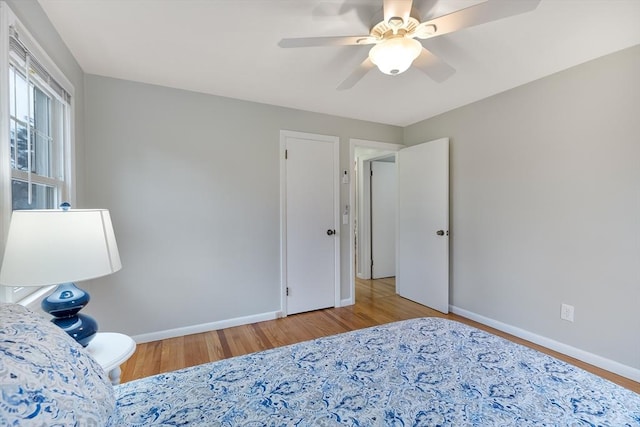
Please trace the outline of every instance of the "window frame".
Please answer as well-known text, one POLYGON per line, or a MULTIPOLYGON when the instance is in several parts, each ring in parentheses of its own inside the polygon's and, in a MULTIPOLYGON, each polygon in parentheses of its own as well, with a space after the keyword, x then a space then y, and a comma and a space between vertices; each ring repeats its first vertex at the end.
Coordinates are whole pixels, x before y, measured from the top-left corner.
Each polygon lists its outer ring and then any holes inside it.
MULTIPOLYGON (((14 64, 16 71, 20 70, 20 59, 10 53, 9 41, 12 29, 18 33, 20 42, 55 81, 61 87, 71 96, 69 102, 61 98, 50 86, 34 73, 30 73, 29 80, 37 83, 38 88, 51 98, 61 102, 61 111, 55 113, 64 115, 57 130, 53 123, 54 109, 58 102, 51 102, 52 135, 56 131, 63 134, 62 146, 54 147, 55 156, 61 156, 56 174, 59 178, 48 178, 32 174, 31 180, 32 184, 42 184, 56 187, 56 201, 68 201, 74 206, 76 201, 75 186, 75 128, 74 124, 75 104, 74 87, 64 74, 4 1, 0 1, 0 95, 0 157, 0 261, 3 257, 12 211, 12 179, 24 180, 28 172, 14 171, 11 167, 10 136, 10 115, 9 70, 10 64, 14 64)), ((7 287, 0 285, 0 302, 24 302, 25 297, 30 300, 47 291, 51 287, 7 287)))
MULTIPOLYGON (((11 168, 11 181, 18 181, 54 188, 54 204, 58 205, 63 201, 67 200, 68 187, 65 183, 65 164, 64 147, 67 136, 66 122, 70 112, 70 105, 54 93, 36 74, 29 78, 29 84, 34 86, 48 98, 49 102, 48 110, 49 114, 49 127, 48 131, 52 142, 49 156, 51 172, 48 176, 15 168, 11 168)), ((14 55, 10 55, 9 66, 14 68, 13 72, 26 80, 22 69, 24 65, 21 60, 14 55)), ((31 126, 18 117, 9 115, 9 126, 14 122, 27 126, 31 126)), ((33 140, 37 139, 38 127, 33 127, 31 134, 33 140)), ((37 160, 37 152, 34 160, 37 160)))

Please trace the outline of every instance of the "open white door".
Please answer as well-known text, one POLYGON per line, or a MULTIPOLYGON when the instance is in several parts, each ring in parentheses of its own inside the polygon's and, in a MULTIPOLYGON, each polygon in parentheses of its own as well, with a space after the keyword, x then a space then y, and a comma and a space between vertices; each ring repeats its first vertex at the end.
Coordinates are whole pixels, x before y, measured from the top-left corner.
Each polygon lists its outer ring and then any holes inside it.
POLYGON ((449 311, 449 256, 448 234, 449 206, 449 138, 443 138, 400 150, 398 154, 398 207, 396 288, 399 295, 444 313, 449 311))

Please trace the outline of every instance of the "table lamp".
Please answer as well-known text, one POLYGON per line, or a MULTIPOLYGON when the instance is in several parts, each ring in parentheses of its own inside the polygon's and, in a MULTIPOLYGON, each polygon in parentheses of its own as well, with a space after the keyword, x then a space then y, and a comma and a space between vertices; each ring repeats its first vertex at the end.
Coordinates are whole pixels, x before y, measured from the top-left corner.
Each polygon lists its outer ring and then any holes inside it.
POLYGON ((96 278, 113 273, 121 269, 121 263, 109 212, 105 209, 81 209, 73 210, 64 208, 59 210, 18 210, 13 212, 12 216, 0 274, 0 284, 7 286, 41 286, 58 284, 54 291, 42 301, 42 309, 53 316, 52 322, 60 327, 82 345, 86 347, 98 330, 96 320, 79 312, 89 301, 90 297, 87 292, 79 288, 72 282, 96 278))

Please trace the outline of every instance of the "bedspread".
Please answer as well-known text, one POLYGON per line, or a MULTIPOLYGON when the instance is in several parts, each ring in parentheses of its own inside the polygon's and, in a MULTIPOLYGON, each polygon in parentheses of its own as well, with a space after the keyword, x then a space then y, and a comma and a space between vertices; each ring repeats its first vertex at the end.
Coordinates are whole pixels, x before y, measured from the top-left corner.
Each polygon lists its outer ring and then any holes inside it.
POLYGON ((119 426, 316 426, 468 426, 554 426, 577 425, 640 426, 640 395, 552 357, 458 322, 437 318, 422 318, 373 327, 162 374, 120 385, 115 388, 119 426))

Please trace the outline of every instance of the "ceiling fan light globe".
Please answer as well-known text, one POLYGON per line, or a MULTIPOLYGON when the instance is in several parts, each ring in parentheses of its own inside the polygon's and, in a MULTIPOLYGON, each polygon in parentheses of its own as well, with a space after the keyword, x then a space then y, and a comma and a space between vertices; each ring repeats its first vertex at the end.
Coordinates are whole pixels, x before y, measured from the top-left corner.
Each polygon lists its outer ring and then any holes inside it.
POLYGON ((375 64, 382 73, 390 75, 395 75, 400 74, 408 69, 416 58, 418 57, 422 49, 422 45, 417 41, 411 38, 405 37, 395 37, 384 41, 376 45, 370 50, 369 55, 370 60, 375 64))

